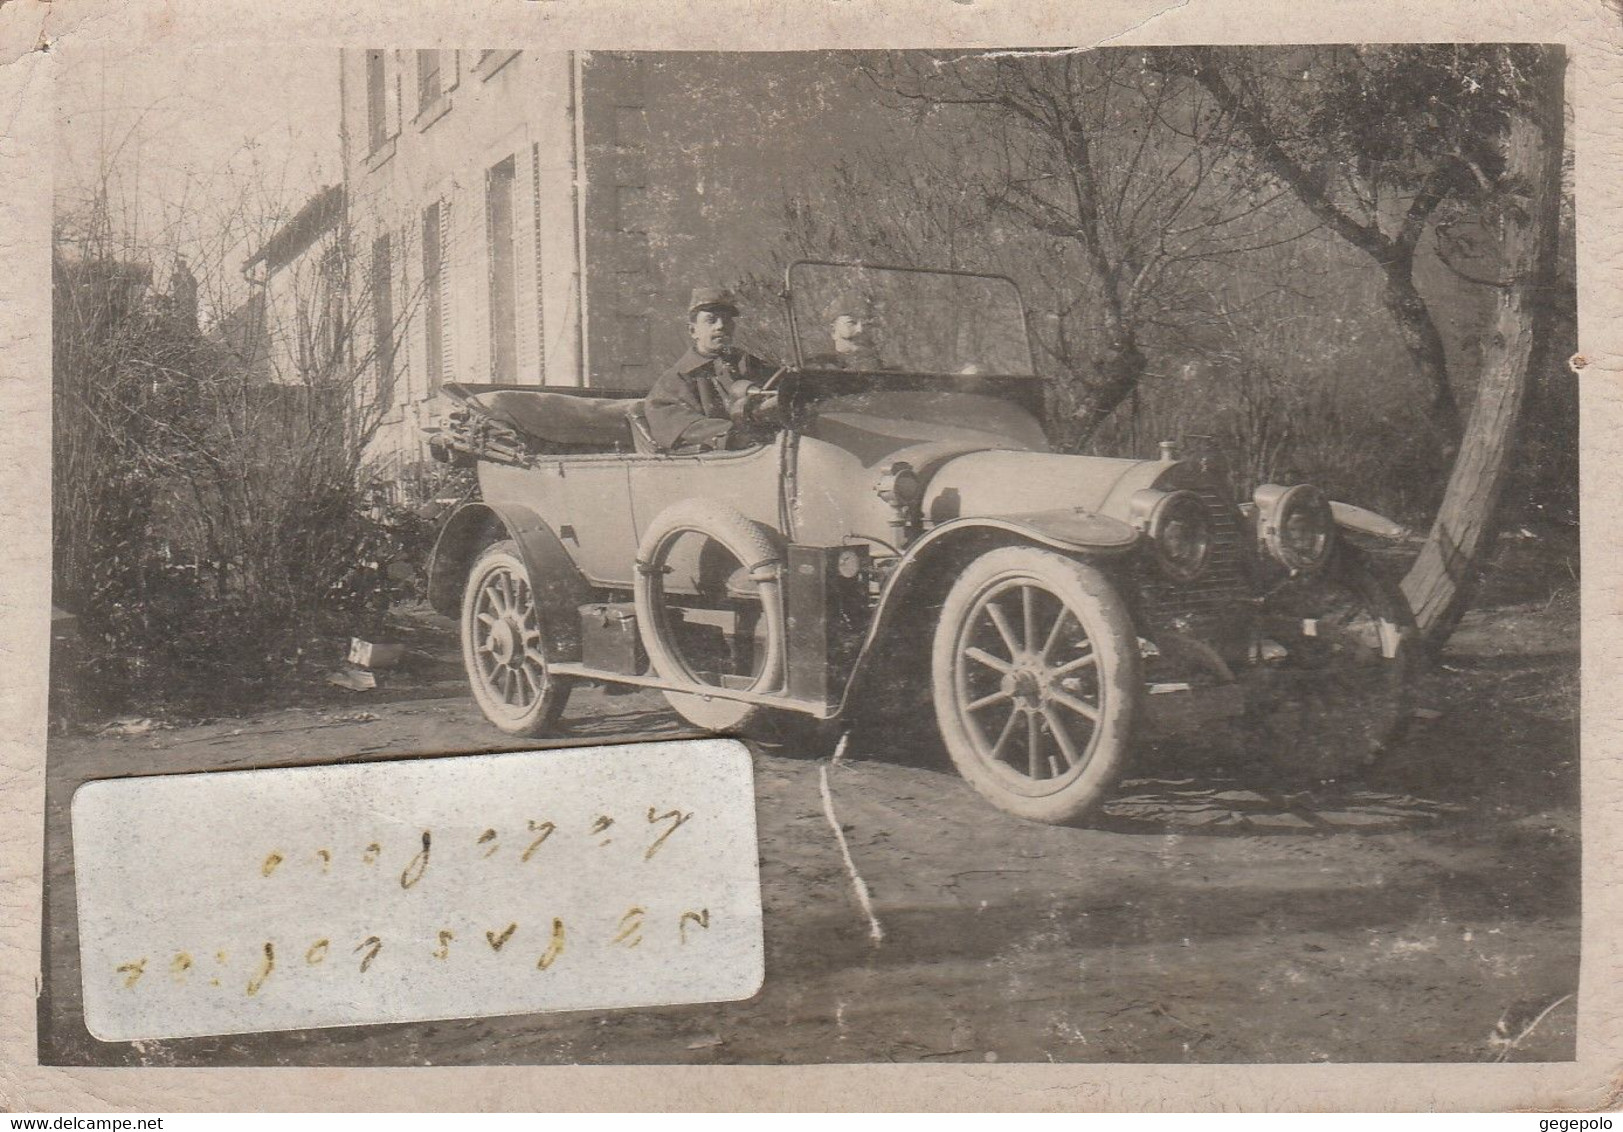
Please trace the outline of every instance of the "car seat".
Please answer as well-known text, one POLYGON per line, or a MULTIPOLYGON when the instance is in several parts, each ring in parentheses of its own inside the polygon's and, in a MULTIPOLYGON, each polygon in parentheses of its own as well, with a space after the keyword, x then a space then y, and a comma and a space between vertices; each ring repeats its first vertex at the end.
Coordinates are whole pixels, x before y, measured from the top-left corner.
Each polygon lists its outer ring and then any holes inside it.
POLYGON ((637 454, 648 455, 694 455, 708 451, 707 446, 700 444, 684 445, 668 449, 660 446, 655 439, 646 417, 644 401, 640 398, 630 403, 624 411, 631 432, 633 447, 637 454))
POLYGON ((625 417, 630 430, 633 450, 639 454, 659 454, 661 450, 654 438, 647 420, 643 400, 639 398, 629 403, 625 410, 625 417))

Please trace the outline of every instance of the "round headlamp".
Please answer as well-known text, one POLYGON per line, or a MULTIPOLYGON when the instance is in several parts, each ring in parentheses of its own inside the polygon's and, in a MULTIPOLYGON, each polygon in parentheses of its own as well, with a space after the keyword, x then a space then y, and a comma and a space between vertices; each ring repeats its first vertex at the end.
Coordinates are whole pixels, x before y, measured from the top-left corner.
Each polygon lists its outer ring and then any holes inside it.
POLYGON ((1283 565, 1292 571, 1309 572, 1322 569, 1328 562, 1334 547, 1335 525, 1329 503, 1322 491, 1313 485, 1303 484, 1288 488, 1269 484, 1258 488, 1254 494, 1259 516, 1259 532, 1270 553, 1283 565))
POLYGON ((875 490, 886 503, 894 507, 909 509, 920 503, 924 494, 923 483, 915 469, 905 461, 897 461, 883 474, 876 485, 875 490))
POLYGON ((1165 492, 1154 489, 1146 489, 1134 493, 1131 502, 1134 525, 1148 536, 1159 566, 1168 577, 1180 581, 1191 581, 1204 570, 1212 545, 1212 523, 1205 504, 1194 492, 1184 490, 1165 492))

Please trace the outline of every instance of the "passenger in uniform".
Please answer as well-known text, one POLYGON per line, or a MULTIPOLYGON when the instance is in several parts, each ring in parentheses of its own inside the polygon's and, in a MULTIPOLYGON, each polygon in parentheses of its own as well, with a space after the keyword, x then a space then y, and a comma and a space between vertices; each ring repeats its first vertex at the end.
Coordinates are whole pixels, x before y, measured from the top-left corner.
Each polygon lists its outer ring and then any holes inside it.
POLYGON ((738 348, 732 339, 741 307, 732 291, 715 287, 694 288, 688 312, 691 348, 656 380, 644 403, 644 413, 654 441, 663 452, 698 446, 705 449, 742 449, 765 442, 776 425, 777 395, 763 391, 762 386, 775 371, 771 364, 738 348))
POLYGON ((832 351, 815 355, 807 359, 808 368, 878 371, 889 369, 880 355, 881 337, 879 316, 873 302, 861 293, 848 291, 837 296, 825 307, 824 320, 828 324, 832 343, 832 351))

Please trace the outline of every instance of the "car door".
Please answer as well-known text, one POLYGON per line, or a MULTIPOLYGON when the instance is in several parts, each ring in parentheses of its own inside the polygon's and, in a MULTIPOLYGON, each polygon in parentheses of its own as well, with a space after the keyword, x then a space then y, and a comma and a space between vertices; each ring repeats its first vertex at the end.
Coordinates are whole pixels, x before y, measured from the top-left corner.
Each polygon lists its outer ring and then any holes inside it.
POLYGON ((781 435, 776 442, 744 451, 723 451, 689 455, 654 455, 629 457, 627 463, 632 517, 639 538, 656 516, 672 504, 695 497, 718 502, 776 530, 782 530, 779 521, 783 443, 781 435))
POLYGON ((599 586, 629 585, 635 559, 637 532, 632 516, 632 505, 624 454, 548 457, 536 469, 556 482, 566 502, 567 521, 556 532, 587 578, 599 586))

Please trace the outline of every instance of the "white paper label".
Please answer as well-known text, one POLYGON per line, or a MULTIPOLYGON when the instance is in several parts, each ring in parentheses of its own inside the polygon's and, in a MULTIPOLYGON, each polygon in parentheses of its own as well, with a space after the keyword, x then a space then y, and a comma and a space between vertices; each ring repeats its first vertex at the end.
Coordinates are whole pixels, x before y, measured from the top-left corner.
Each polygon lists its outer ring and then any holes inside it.
POLYGON ((133 1040, 535 1012, 736 1000, 756 994, 765 976, 752 773, 748 751, 736 741, 709 739, 555 751, 106 780, 85 784, 73 796, 72 819, 86 1026, 100 1040, 133 1040))

